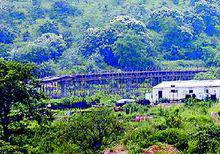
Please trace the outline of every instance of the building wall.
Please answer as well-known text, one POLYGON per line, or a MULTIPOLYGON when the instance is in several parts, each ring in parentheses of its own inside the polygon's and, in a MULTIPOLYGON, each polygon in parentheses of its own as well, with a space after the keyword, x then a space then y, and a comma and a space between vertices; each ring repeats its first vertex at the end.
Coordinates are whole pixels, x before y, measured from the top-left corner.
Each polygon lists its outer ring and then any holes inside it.
POLYGON ((174 87, 170 87, 168 88, 153 88, 152 97, 153 95, 153 101, 155 102, 159 100, 158 97, 158 92, 161 91, 163 96, 162 98, 166 98, 170 100, 178 100, 183 99, 187 96, 185 95, 192 94, 190 95, 194 94, 197 96, 195 97, 201 100, 204 99, 208 96, 216 94, 217 99, 220 99, 220 87, 180 87, 182 88, 174 87), (194 92, 190 93, 190 91, 191 90, 194 92), (173 92, 170 91, 172 90, 173 92), (175 91, 177 92, 174 92, 175 91))

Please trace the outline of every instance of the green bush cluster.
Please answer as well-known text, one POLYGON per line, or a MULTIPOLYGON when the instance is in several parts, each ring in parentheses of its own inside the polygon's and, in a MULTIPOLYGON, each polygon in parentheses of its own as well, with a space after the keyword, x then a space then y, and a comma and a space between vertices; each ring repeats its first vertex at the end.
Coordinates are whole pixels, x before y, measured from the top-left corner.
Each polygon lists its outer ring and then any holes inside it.
MULTIPOLYGON (((109 70, 119 71, 118 69, 125 71, 132 70, 161 69, 194 69, 200 67, 211 67, 218 68, 220 65, 219 58, 220 56, 219 51, 220 47, 219 42, 220 31, 219 20, 219 0, 171 0, 167 1, 161 0, 105 0, 88 0, 35 0, 33 1, 2 1, 0 15, 0 57, 9 60, 14 60, 24 62, 32 62, 37 64, 39 68, 37 73, 39 77, 43 77, 58 74, 69 74, 74 73, 97 72, 109 70)), ((219 73, 215 74, 201 74, 195 78, 218 78, 219 73)))
POLYGON ((3 141, 0 142, 0 150, 4 152, 11 152, 48 153, 101 153, 104 149, 114 147, 115 145, 122 144, 128 149, 130 153, 141 153, 143 149, 147 149, 151 146, 156 145, 172 145, 179 151, 182 153, 216 153, 220 152, 220 128, 219 123, 220 117, 212 117, 211 112, 220 112, 219 103, 215 102, 192 102, 190 101, 185 104, 177 105, 166 107, 144 106, 134 103, 128 104, 122 107, 126 110, 119 112, 114 112, 112 108, 92 108, 84 110, 74 110, 71 116, 66 116, 66 111, 56 111, 55 121, 48 125, 40 125, 35 121, 26 122, 25 133, 21 135, 14 134, 10 143, 3 141), (153 117, 144 121, 138 122, 132 121, 135 117, 140 115, 153 117))
POLYGON ((149 109, 148 114, 154 115, 154 119, 152 121, 144 122, 134 127, 128 127, 127 134, 122 138, 123 143, 127 146, 130 151, 134 153, 138 153, 152 145, 156 145, 165 144, 174 145, 180 152, 185 153, 216 153, 220 152, 220 141, 218 137, 220 134, 220 127, 218 123, 212 118, 210 114, 212 109, 219 108, 218 104, 211 102, 198 102, 194 103, 190 101, 184 105, 168 107, 162 108, 163 107, 151 108, 149 109))

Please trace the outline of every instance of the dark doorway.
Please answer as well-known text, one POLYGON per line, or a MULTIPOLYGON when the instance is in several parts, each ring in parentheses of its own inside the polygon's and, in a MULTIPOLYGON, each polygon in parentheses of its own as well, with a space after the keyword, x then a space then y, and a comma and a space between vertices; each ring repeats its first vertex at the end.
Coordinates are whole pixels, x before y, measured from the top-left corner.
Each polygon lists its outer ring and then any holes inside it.
POLYGON ((189 94, 185 95, 185 99, 187 99, 191 98, 191 95, 187 95, 189 94))
POLYGON ((162 91, 158 91, 158 99, 162 98, 163 96, 163 92, 162 91))
POLYGON ((192 94, 192 98, 195 99, 196 97, 196 95, 194 94, 192 94))
POLYGON ((211 96, 211 100, 213 101, 217 101, 217 99, 216 94, 212 95, 211 96))

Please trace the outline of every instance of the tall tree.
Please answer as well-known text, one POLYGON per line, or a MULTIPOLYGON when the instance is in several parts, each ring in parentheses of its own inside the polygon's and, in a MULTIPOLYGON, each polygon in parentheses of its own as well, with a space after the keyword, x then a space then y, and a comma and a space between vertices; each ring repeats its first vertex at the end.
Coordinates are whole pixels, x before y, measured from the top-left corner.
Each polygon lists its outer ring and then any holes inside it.
POLYGON ((150 56, 152 55, 152 51, 145 41, 144 38, 138 35, 131 34, 127 34, 122 38, 120 38, 116 41, 114 50, 115 54, 119 57, 119 67, 124 69, 127 70, 144 70, 149 69, 155 66, 155 60, 153 60, 150 56))
POLYGON ((2 128, 2 139, 7 142, 12 142, 11 135, 16 134, 20 134, 24 133, 25 126, 21 121, 28 120, 37 120, 41 125, 45 117, 51 114, 44 109, 37 109, 36 106, 40 105, 42 96, 36 89, 37 83, 34 77, 33 72, 34 66, 28 64, 24 65, 16 62, 7 62, 1 59, 0 60, 0 97, 1 95, 0 104, 0 124, 2 128))
POLYGON ((62 133, 64 137, 67 137, 80 147, 81 151, 84 151, 84 153, 96 153, 101 150, 103 146, 109 146, 112 142, 117 140, 118 136, 123 133, 124 129, 122 123, 118 121, 116 116, 109 109, 101 108, 103 109, 88 111, 82 112, 73 116, 72 116, 67 125, 62 133))

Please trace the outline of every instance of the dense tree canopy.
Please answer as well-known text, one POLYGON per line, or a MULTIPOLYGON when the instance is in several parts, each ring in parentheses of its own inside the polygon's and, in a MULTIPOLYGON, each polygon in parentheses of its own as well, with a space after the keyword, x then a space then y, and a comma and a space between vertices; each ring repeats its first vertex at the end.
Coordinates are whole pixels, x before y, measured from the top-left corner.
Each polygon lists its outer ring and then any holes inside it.
POLYGON ((1 95, 0 103, 0 112, 1 140, 12 143, 14 142, 11 136, 14 135, 20 135, 24 133, 27 125, 27 120, 37 120, 41 125, 44 121, 42 120, 50 114, 45 109, 36 109, 37 106, 41 104, 40 101, 42 96, 36 89, 37 85, 35 79, 33 75, 33 71, 34 67, 31 65, 23 65, 16 62, 7 62, 1 59, 0 60, 0 97, 1 95))
POLYGON ((108 0, 104 2, 100 0, 95 1, 89 0, 72 0, 68 1, 64 0, 54 0, 50 1, 42 0, 37 0, 30 2, 13 2, 5 1, 1 2, 0 33, 0 44, 1 42, 0 56, 6 59, 12 59, 25 62, 30 61, 41 65, 49 64, 42 74, 50 75, 52 69, 55 74, 63 73, 90 72, 97 72, 111 69, 132 70, 141 70, 155 68, 166 68, 160 65, 167 61, 186 61, 186 62, 198 60, 205 63, 204 67, 219 67, 220 8, 218 0, 210 0, 206 1, 200 0, 168 0, 170 1, 154 0, 147 1, 139 0, 108 0))
MULTIPOLYGON (((220 153, 220 129, 219 122, 220 112, 219 103, 207 100, 206 102, 190 99, 183 103, 169 107, 148 106, 150 102, 140 104, 132 103, 126 105, 121 108, 112 108, 121 96, 117 95, 110 95, 106 91, 96 92, 100 87, 105 86, 104 81, 99 85, 92 84, 92 91, 97 93, 93 96, 86 96, 83 100, 88 98, 94 102, 94 106, 84 110, 75 108, 66 110, 53 110, 50 106, 55 104, 62 106, 77 102, 83 98, 42 99, 43 95, 38 90, 38 83, 35 77, 41 78, 57 74, 90 73, 108 71, 125 71, 167 69, 172 70, 206 68, 210 69, 210 72, 197 74, 194 79, 211 79, 220 78, 220 0, 215 0, 21 0, 0 0, 0 142, 0 153, 103 153, 103 150, 116 151, 120 149, 112 150, 115 146, 131 153, 147 153, 153 148, 159 150, 159 153, 168 153, 163 149, 170 148, 174 151, 185 153, 220 153), (97 96, 99 101, 94 101, 97 96), (144 121, 139 120, 144 117, 144 121), (135 119, 139 118, 138 123, 135 119)), ((148 79, 137 89, 132 93, 145 93, 149 90, 148 79)), ((120 81, 115 81, 106 86, 113 92, 117 91, 113 87, 121 86, 123 91, 127 91, 123 84, 117 85, 120 81)), ((75 84, 78 93, 82 93, 88 89, 87 84, 82 83, 85 89, 79 89, 80 85, 75 84)), ((47 84, 47 88, 63 89, 60 86, 47 84)))

